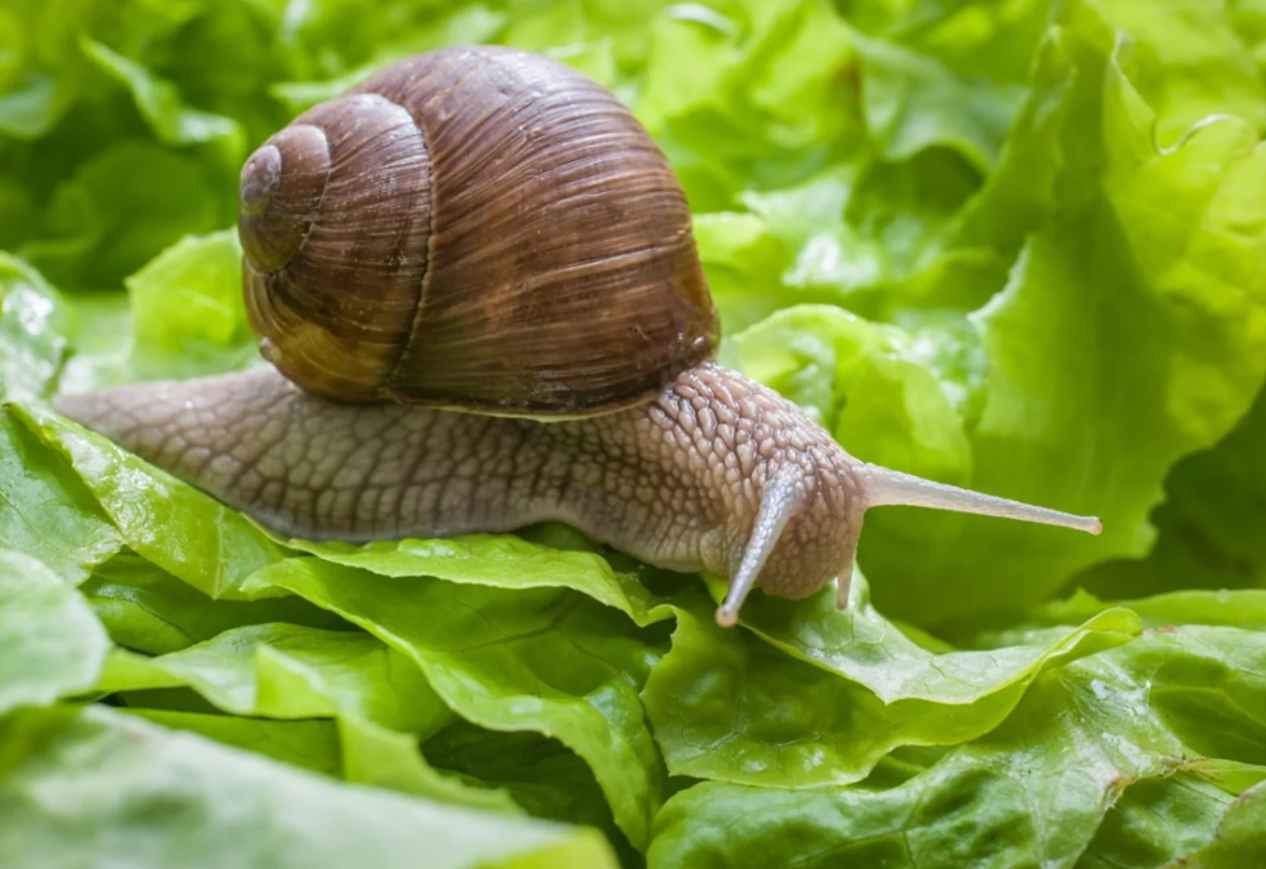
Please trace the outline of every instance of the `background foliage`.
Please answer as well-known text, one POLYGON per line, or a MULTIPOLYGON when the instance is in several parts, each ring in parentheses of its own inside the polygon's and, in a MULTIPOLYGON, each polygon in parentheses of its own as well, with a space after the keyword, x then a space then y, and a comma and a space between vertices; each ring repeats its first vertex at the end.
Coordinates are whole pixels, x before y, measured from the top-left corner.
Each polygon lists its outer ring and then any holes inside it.
POLYGON ((265 866, 712 866, 1260 866, 1266 852, 1266 320, 1266 3, 1255 0, 806 0, 432 2, 324 0, 0 0, 0 500, 0 862, 6 865, 265 866), (488 41, 548 52, 613 88, 661 143, 685 185, 725 333, 723 360, 797 400, 857 456, 928 477, 1104 518, 1102 538, 988 519, 887 508, 868 516, 852 608, 836 614, 831 591, 798 605, 757 597, 736 631, 714 627, 710 584, 649 569, 553 526, 510 536, 343 547, 274 540, 249 521, 50 412, 54 391, 231 370, 256 361, 238 294, 235 179, 246 154, 291 117, 390 60, 440 45, 488 41))

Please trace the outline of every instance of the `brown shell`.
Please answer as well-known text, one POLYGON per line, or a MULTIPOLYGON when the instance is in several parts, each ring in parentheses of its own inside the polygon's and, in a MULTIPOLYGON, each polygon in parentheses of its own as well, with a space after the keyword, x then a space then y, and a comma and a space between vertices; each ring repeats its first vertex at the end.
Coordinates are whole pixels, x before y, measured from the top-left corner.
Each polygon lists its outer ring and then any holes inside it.
POLYGON ((357 401, 390 399, 501 414, 580 415, 607 411, 648 399, 681 372, 714 356, 719 324, 696 252, 685 195, 662 153, 632 115, 606 89, 559 62, 513 49, 486 47, 440 49, 393 64, 343 96, 305 112, 252 155, 243 169, 240 219, 247 309, 265 355, 301 387, 329 398, 357 401))

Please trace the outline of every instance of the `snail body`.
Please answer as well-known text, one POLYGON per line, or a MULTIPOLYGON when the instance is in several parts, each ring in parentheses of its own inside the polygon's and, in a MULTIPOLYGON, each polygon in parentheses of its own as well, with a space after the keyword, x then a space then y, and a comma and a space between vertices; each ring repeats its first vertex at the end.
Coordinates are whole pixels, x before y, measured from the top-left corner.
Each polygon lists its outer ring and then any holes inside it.
POLYGON ((342 97, 306 112, 254 152, 242 172, 240 229, 247 310, 269 364, 242 373, 187 381, 132 385, 55 399, 60 411, 285 535, 355 541, 510 531, 547 519, 567 522, 596 540, 666 569, 713 572, 731 581, 717 621, 731 626, 752 587, 786 598, 803 598, 835 580, 843 607, 865 510, 885 504, 913 504, 1100 531, 1099 521, 946 486, 858 461, 792 403, 712 361, 719 328, 690 233, 689 210, 663 156, 633 118, 601 87, 554 61, 501 47, 434 51, 388 68, 342 97))
POLYGON ((597 541, 669 569, 729 574, 741 558, 771 475, 792 469, 800 504, 767 558, 762 579, 791 598, 812 593, 840 572, 840 557, 860 525, 860 463, 850 462, 823 430, 796 426, 801 412, 784 399, 718 365, 706 363, 684 373, 651 402, 600 417, 544 424, 530 419, 471 414, 392 403, 361 405, 331 402, 305 393, 269 366, 202 380, 128 386, 61 400, 61 409, 122 445, 283 534, 309 539, 336 538, 351 542, 511 531, 548 519, 567 522, 597 541))

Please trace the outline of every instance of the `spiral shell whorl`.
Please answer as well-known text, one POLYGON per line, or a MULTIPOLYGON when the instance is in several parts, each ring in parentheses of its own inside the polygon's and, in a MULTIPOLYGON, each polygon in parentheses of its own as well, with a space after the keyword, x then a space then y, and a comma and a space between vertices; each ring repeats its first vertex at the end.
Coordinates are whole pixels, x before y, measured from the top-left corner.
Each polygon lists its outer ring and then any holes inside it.
POLYGON ((330 168, 330 157, 324 132, 307 124, 288 127, 273 137, 247 160, 241 174, 239 231, 247 259, 255 270, 264 273, 273 272, 283 267, 300 249, 311 225, 324 192, 330 168))
POLYGON ((382 396, 384 384, 407 346, 426 268, 430 217, 430 168, 424 141, 410 112, 379 94, 350 94, 309 110, 259 148, 245 164, 241 178, 239 230, 245 252, 243 273, 248 313, 265 355, 291 379, 312 393, 343 400, 375 400, 382 396))

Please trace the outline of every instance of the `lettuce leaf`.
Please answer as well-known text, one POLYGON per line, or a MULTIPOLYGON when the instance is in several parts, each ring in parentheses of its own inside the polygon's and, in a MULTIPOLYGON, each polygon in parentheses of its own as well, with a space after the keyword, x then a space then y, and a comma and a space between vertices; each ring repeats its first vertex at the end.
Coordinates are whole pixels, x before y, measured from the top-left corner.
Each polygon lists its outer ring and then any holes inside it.
POLYGON ((160 708, 124 707, 120 709, 129 715, 168 729, 187 731, 229 746, 258 754, 271 759, 334 778, 339 777, 342 771, 342 761, 337 730, 332 721, 319 719, 299 721, 286 721, 240 717, 160 708))
POLYGON ((125 550, 97 567, 79 587, 115 643, 120 647, 152 655, 178 651, 237 627, 278 622, 317 628, 333 628, 342 624, 336 616, 295 597, 248 601, 213 599, 132 552, 125 550))
POLYGON ((185 733, 169 730, 102 708, 24 713, 0 722, 0 740, 8 747, 0 794, 0 859, 9 864, 57 865, 114 862, 140 867, 194 867, 268 865, 283 867, 343 866, 353 863, 383 867, 415 866, 420 853, 434 867, 616 866, 600 835, 538 820, 461 809, 377 790, 341 784, 185 733))
POLYGON ((0 327, 0 393, 6 400, 47 396, 53 389, 60 369, 69 351, 70 316, 56 292, 35 269, 16 257, 0 253, 0 327))
POLYGON ((15 0, 0 10, 0 591, 0 862, 29 865, 121 860, 133 865, 411 865, 619 865, 1234 866, 1259 864, 1266 774, 1262 432, 1266 363, 1266 165, 1257 139, 1266 124, 1266 17, 1260 3, 1180 0, 826 0, 348 2, 15 0), (735 631, 714 626, 715 582, 644 566, 556 525, 452 540, 395 540, 360 546, 283 539, 51 412, 54 391, 233 370, 260 363, 240 299, 235 185, 246 152, 298 112, 395 58, 440 45, 491 41, 544 51, 599 79, 631 107, 664 149, 688 190, 701 254, 726 328, 721 360, 790 397, 857 456, 956 484, 1103 516, 1108 533, 1096 540, 1006 522, 892 508, 868 515, 850 610, 837 613, 828 592, 795 604, 755 595, 735 631))
POLYGON ((1139 597, 1162 589, 1266 587, 1266 540, 1258 531, 1266 525, 1266 457, 1259 446, 1266 440, 1266 391, 1262 392, 1236 428, 1214 447, 1178 462, 1165 481, 1166 501, 1151 514, 1158 531, 1157 542, 1145 559, 1112 561, 1090 569, 1075 579, 1079 584, 1099 594, 1114 597, 1139 597))
POLYGON ((510 809, 515 805, 503 796, 471 788, 437 774, 418 753, 417 744, 447 723, 453 715, 413 664, 370 636, 357 632, 328 632, 280 622, 230 629, 201 644, 146 661, 117 652, 96 688, 105 693, 126 692, 129 708, 146 708, 146 690, 190 686, 217 708, 237 716, 288 720, 334 718, 337 726, 337 743, 344 779, 429 796, 452 803, 482 808, 510 809))
MULTIPOLYGON (((641 583, 633 570, 621 570, 596 552, 573 548, 557 548, 557 538, 553 546, 513 536, 474 534, 449 539, 380 541, 357 545, 325 541, 288 540, 289 546, 318 556, 322 561, 366 571, 387 578, 432 577, 452 582, 501 588, 526 589, 542 587, 572 589, 608 606, 619 609, 642 626, 669 617, 662 600, 641 583), (508 575, 506 567, 517 563, 531 566, 508 575)), ((248 579, 248 589, 266 586, 272 579, 265 574, 248 579)))
POLYGON ((842 861, 898 866, 1025 865, 1074 866, 1100 827, 1109 806, 1138 780, 1165 781, 1167 787, 1186 787, 1185 778, 1172 776, 1185 770, 1223 788, 1235 788, 1198 760, 1204 748, 1210 756, 1253 766, 1259 782, 1266 773, 1266 705, 1266 642, 1262 635, 1228 628, 1190 627, 1146 636, 1118 648, 1080 660, 1039 677, 1011 717, 988 736, 950 751, 927 770, 891 788, 873 790, 857 786, 822 790, 759 789, 717 782, 701 783, 673 797, 660 814, 649 860, 657 866, 763 866, 786 854, 785 840, 795 837, 797 854, 807 866, 842 861), (1224 715, 1232 708, 1251 710, 1248 717, 1235 713, 1236 732, 1201 725, 1205 713, 1224 715), (1149 688, 1159 676, 1165 691, 1149 688))
MULTIPOLYGON (((993 652, 926 653, 879 617, 850 619, 852 608, 841 618, 827 594, 818 599, 813 618, 800 620, 793 631, 778 625, 739 635, 715 627, 712 603, 678 606, 672 651, 653 669, 642 696, 669 769, 675 775, 742 784, 803 788, 850 784, 868 776, 880 758, 905 745, 955 745, 988 734, 1009 715, 1034 679, 1044 670, 1131 640, 1137 630, 1137 617, 1125 610, 1101 613, 1082 626, 1039 645, 1015 646, 993 652)), ((748 627, 774 619, 747 619, 748 627)))
POLYGON ((384 577, 314 558, 291 558, 259 571, 251 580, 253 587, 273 587, 297 594, 342 616, 413 659, 442 700, 464 719, 493 730, 534 730, 557 738, 587 761, 611 806, 616 822, 635 847, 646 847, 651 821, 663 799, 664 773, 659 753, 645 722, 637 693, 659 653, 624 615, 567 589, 526 587, 515 591, 416 577, 384 577))
POLYGON ((1211 842, 1173 860, 1165 869, 1180 869, 1185 866, 1194 869, 1217 869, 1252 865, 1266 858, 1266 845, 1260 832, 1266 824, 1266 785, 1258 785, 1246 791, 1228 808, 1211 842))
POLYGON ((506 791, 533 816, 594 826, 606 833, 624 866, 641 866, 646 862, 616 825, 609 806, 591 771, 583 760, 557 740, 532 732, 494 732, 458 721, 426 742, 424 750, 429 760, 437 767, 506 791))
POLYGON ((92 494, 74 474, 23 427, 9 416, 0 416, 0 527, 0 545, 35 557, 48 565, 56 575, 76 584, 87 577, 96 566, 106 561, 123 547, 122 538, 95 501, 92 494))
POLYGON ((42 563, 21 553, 0 549, 0 716, 18 707, 48 705, 60 698, 89 691, 103 664, 108 644, 106 634, 90 608, 74 589, 66 585, 42 563))
POLYGON ((68 421, 41 405, 10 404, 9 415, 64 459, 87 485, 128 546, 143 557, 213 598, 242 599, 240 583, 262 566, 280 560, 285 552, 252 520, 122 450, 104 438, 68 421))
POLYGON ((1189 772, 1178 772, 1170 777, 1143 779, 1131 785, 1107 814, 1102 825, 1076 865, 1080 869, 1096 869, 1100 867, 1158 867, 1212 841, 1220 822, 1235 798, 1221 789, 1189 772))

